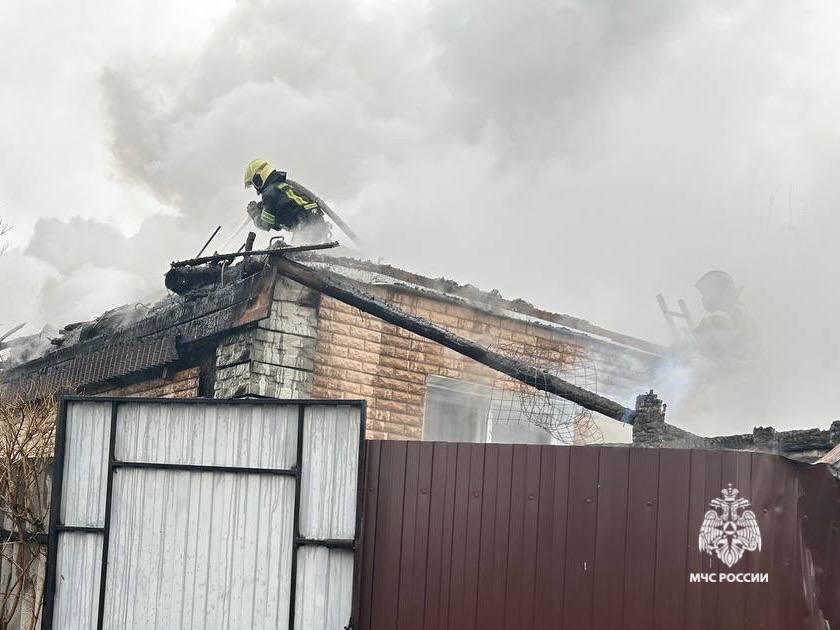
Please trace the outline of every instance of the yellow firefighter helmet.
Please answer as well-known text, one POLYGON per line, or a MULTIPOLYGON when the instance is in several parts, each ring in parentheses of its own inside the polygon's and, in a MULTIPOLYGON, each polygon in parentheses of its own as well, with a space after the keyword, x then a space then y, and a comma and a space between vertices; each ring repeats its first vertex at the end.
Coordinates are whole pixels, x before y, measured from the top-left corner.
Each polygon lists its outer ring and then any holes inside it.
POLYGON ((244 181, 246 188, 253 186, 258 190, 263 187, 267 178, 275 169, 267 160, 257 158, 251 161, 247 166, 245 172, 244 181))

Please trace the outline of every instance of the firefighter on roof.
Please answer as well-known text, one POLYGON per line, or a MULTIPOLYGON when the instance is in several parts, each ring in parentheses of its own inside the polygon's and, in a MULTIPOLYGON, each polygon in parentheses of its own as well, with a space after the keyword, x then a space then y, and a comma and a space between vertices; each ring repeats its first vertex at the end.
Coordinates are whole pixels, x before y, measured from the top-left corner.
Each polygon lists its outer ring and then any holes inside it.
POLYGON ((755 358, 759 351, 759 340, 753 321, 740 301, 740 292, 731 276, 723 271, 715 270, 704 274, 695 285, 701 295, 703 306, 710 313, 701 320, 693 332, 701 353, 718 359, 747 360, 755 358))
POLYGON ((308 237, 317 239, 329 235, 329 228, 323 217, 323 212, 316 201, 292 182, 287 181, 285 172, 277 170, 265 159, 254 159, 247 165, 244 178, 246 188, 254 187, 261 197, 261 201, 248 203, 248 212, 257 227, 264 230, 287 230, 295 232, 305 229, 312 232, 308 237))

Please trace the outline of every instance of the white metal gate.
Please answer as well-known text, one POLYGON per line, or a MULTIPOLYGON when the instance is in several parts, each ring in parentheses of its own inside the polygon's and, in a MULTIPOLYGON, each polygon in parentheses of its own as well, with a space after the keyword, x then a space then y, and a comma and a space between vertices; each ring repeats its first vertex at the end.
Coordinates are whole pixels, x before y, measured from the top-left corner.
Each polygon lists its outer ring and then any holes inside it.
POLYGON ((153 399, 67 397, 62 404, 57 435, 43 624, 43 630, 235 628, 340 629, 350 625, 357 580, 355 554, 360 532, 360 480, 364 439, 365 410, 364 401, 153 399))

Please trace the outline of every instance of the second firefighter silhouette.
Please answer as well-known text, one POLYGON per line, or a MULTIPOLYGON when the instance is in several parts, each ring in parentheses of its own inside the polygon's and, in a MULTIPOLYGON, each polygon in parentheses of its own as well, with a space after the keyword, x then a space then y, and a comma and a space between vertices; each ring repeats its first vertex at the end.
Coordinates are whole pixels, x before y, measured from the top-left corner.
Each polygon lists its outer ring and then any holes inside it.
POLYGON ((317 198, 294 182, 287 180, 285 172, 277 170, 265 159, 255 159, 250 162, 246 168, 244 180, 247 188, 254 187, 261 197, 259 202, 249 202, 247 211, 257 227, 264 230, 287 230, 296 235, 295 240, 319 241, 328 238, 330 234, 329 224, 324 220, 324 211, 320 208, 317 198))
POLYGON ((755 325, 740 300, 740 292, 731 276, 724 271, 716 270, 705 273, 695 285, 701 295, 703 306, 708 312, 692 332, 700 353, 714 359, 726 361, 746 361, 755 359, 759 352, 760 346, 755 325))

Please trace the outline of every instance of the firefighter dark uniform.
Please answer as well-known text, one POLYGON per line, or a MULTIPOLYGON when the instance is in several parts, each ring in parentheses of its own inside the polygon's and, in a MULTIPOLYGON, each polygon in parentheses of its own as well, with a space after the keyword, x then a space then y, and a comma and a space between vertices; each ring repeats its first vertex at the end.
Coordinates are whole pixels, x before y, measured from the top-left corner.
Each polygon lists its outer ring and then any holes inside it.
POLYGON ((293 231, 301 225, 316 222, 323 222, 322 213, 317 202, 291 183, 286 181, 286 173, 274 169, 272 165, 265 160, 257 159, 248 164, 245 174, 246 187, 253 186, 261 196, 261 202, 249 204, 248 211, 256 226, 264 230, 280 230, 285 229, 293 231))

